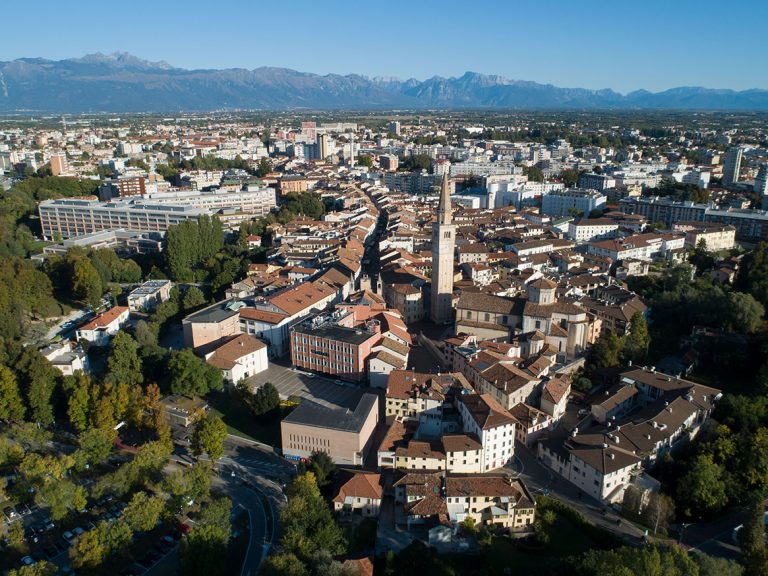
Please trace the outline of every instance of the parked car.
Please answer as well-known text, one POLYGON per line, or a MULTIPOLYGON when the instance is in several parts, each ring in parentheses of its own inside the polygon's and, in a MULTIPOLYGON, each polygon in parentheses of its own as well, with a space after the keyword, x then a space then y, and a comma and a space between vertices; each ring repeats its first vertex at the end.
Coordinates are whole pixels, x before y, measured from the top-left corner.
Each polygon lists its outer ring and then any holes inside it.
POLYGON ((65 531, 62 535, 63 538, 70 544, 74 541, 75 537, 75 535, 70 531, 65 531))
POLYGON ((31 565, 35 564, 35 560, 30 556, 24 556, 21 561, 26 566, 31 566, 31 565))

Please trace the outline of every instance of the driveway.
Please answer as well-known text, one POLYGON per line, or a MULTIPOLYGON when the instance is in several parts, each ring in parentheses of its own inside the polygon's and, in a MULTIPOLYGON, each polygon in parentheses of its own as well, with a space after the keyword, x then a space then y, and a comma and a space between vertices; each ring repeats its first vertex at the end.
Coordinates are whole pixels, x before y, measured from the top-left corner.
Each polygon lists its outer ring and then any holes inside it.
POLYGON ((365 389, 356 387, 337 385, 334 378, 313 374, 304 371, 294 370, 286 361, 282 360, 277 362, 270 362, 268 369, 247 379, 248 383, 255 389, 270 381, 277 389, 282 399, 286 399, 290 396, 298 396, 329 407, 339 407, 354 408, 357 404, 365 389))

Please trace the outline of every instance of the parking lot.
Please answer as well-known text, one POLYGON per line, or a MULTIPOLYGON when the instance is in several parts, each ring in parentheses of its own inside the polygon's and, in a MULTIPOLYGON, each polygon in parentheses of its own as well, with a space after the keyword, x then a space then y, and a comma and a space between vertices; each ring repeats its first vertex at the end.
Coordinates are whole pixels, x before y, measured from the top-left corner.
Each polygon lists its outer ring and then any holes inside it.
POLYGON ((331 407, 340 406, 350 408, 355 407, 364 390, 353 385, 340 385, 335 383, 335 379, 292 369, 287 360, 281 360, 276 363, 271 361, 267 370, 248 378, 248 382, 255 389, 270 381, 277 389, 282 399, 286 399, 290 396, 297 396, 331 407))

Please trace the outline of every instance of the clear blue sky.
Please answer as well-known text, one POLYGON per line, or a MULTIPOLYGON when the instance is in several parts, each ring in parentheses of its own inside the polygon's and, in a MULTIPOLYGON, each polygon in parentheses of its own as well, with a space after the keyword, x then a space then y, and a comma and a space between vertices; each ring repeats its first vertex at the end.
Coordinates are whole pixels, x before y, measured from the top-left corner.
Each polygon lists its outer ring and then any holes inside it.
POLYGON ((611 88, 624 93, 642 87, 653 91, 691 85, 719 88, 768 88, 768 34, 768 1, 755 0, 734 4, 729 0, 644 0, 632 3, 626 0, 472 0, 341 0, 135 1, 129 2, 38 0, 33 3, 3 2, 0 61, 21 57, 70 58, 96 52, 125 51, 148 60, 162 60, 182 68, 212 68, 276 66, 318 73, 351 73, 424 79, 432 75, 457 76, 468 70, 568 87, 611 88))

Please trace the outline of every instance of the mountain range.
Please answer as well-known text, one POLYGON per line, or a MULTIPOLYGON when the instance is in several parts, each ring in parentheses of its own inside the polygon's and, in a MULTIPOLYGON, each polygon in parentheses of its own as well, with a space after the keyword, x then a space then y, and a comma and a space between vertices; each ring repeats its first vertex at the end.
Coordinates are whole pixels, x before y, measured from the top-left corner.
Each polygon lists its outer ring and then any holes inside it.
POLYGON ((756 89, 740 91, 694 87, 680 87, 654 93, 642 89, 625 95, 609 89, 595 90, 568 88, 470 72, 456 78, 433 77, 422 81, 414 79, 372 78, 360 75, 316 74, 275 67, 191 70, 174 67, 165 62, 149 62, 126 53, 102 54, 98 53, 79 58, 54 61, 40 58, 24 58, 0 63, 0 112, 59 113, 116 112, 170 112, 236 109, 262 110, 341 109, 685 109, 712 110, 768 110, 768 90, 756 89))

